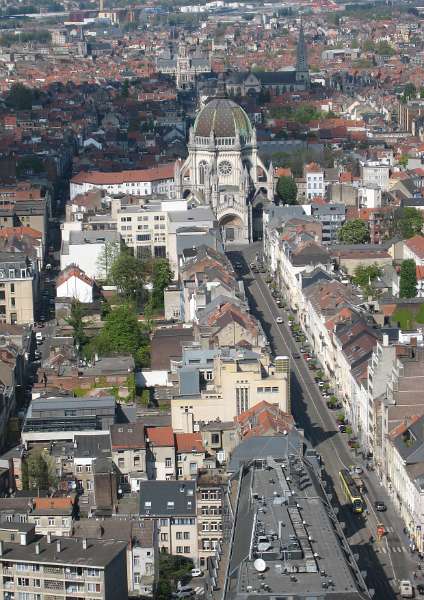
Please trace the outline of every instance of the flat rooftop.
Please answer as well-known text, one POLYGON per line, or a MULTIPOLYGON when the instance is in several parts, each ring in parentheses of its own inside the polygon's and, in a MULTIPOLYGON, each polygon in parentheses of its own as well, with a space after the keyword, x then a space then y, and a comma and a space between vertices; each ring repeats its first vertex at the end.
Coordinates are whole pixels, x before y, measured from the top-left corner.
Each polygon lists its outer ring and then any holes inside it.
POLYGON ((230 563, 226 599, 269 598, 273 597, 297 599, 310 598, 353 599, 370 598, 353 557, 340 529, 336 527, 335 516, 319 484, 316 472, 300 455, 290 454, 288 458, 275 460, 271 457, 251 464, 242 477, 239 501, 236 513, 234 539, 230 563), (257 559, 264 560, 265 568, 262 572, 254 566, 257 559))

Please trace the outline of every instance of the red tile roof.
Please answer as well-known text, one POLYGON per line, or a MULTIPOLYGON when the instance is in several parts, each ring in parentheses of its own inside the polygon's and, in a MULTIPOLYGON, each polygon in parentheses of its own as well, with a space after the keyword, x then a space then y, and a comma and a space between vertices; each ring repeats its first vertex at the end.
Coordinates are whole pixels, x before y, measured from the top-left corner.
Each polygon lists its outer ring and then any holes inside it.
POLYGON ((15 236, 26 236, 31 237, 35 239, 42 239, 42 233, 30 227, 23 226, 21 227, 6 227, 0 230, 0 237, 7 237, 7 238, 15 236))
POLYGON ((202 438, 200 433, 180 433, 175 435, 176 451, 179 453, 193 453, 191 452, 200 453, 205 452, 205 447, 204 449, 202 438))
POLYGON ((72 183, 79 184, 89 183, 95 185, 107 185, 122 184, 128 182, 149 182, 174 178, 174 162, 149 169, 139 170, 131 170, 116 172, 101 172, 97 171, 89 172, 80 172, 70 180, 72 183))
POLYGON ((174 435, 173 430, 171 426, 167 426, 163 427, 151 427, 147 428, 147 437, 152 444, 158 446, 174 447, 174 435))
POLYGON ((404 242, 407 247, 417 256, 420 258, 424 258, 424 237, 419 235, 417 235, 409 239, 404 242))

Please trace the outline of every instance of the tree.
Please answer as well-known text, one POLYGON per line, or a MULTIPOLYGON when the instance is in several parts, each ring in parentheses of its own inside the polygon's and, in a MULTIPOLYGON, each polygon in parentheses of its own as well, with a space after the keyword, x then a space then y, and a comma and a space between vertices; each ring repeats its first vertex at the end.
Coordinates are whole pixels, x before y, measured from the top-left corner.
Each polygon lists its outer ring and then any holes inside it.
POLYGON ((70 316, 66 320, 67 324, 71 326, 73 330, 73 337, 75 346, 82 348, 87 343, 88 339, 85 333, 84 328, 84 324, 83 320, 84 314, 84 310, 82 305, 80 301, 76 299, 72 300, 70 316))
POLYGON ((108 279, 110 270, 113 263, 118 256, 121 250, 119 242, 112 242, 106 241, 102 250, 97 259, 96 263, 97 269, 100 274, 100 279, 108 279))
POLYGON ((412 259, 407 259, 402 262, 400 273, 399 296, 401 298, 413 298, 417 296, 417 291, 416 262, 412 259))
POLYGON ((278 178, 277 187, 277 193, 280 198, 284 204, 296 204, 297 192, 297 186, 293 177, 287 176, 282 176, 278 178))
POLYGON ((173 277, 173 273, 170 267, 168 259, 159 259, 155 261, 153 267, 152 280, 153 284, 152 299, 152 304, 153 308, 158 309, 163 308, 164 304, 164 290, 170 283, 173 277))
POLYGON ((408 100, 412 99, 415 99, 417 94, 416 86, 412 83, 407 83, 405 86, 402 97, 402 100, 405 104, 408 100))
POLYGON ((348 244, 362 244, 368 242, 370 238, 369 233, 367 226, 365 222, 359 219, 355 219, 347 222, 339 229, 338 233, 338 237, 341 242, 348 244))
POLYGON ((136 299, 138 294, 142 292, 144 281, 144 270, 141 261, 136 258, 128 251, 122 251, 114 260, 110 268, 109 275, 109 279, 113 285, 116 285, 122 295, 129 299, 136 299))
POLYGON ((32 90, 20 83, 14 83, 7 94, 5 100, 8 107, 18 110, 31 110, 34 98, 34 94, 32 90))
POLYGON ((125 79, 122 85, 121 94, 123 98, 128 98, 129 96, 130 85, 128 79, 125 79))
POLYGON ((423 227, 424 221, 423 217, 420 211, 412 207, 405 207, 396 212, 393 225, 393 233, 402 237, 402 239, 408 239, 416 235, 421 233, 423 227))
POLYGON ((109 355, 115 353, 120 353, 131 354, 134 358, 137 366, 141 366, 141 357, 147 364, 146 351, 149 347, 150 342, 149 337, 142 329, 132 306, 127 304, 123 304, 110 312, 106 318, 103 328, 100 332, 85 349, 85 353, 89 356, 96 352, 102 355, 109 355), (144 354, 139 354, 144 347, 144 354))
POLYGON ((372 295, 372 288, 371 284, 375 279, 381 275, 381 268, 376 264, 372 265, 367 265, 369 266, 361 265, 357 266, 354 273, 353 282, 360 287, 366 296, 372 295))
POLYGON ((22 463, 21 471, 22 483, 22 489, 26 491, 29 490, 29 480, 28 465, 26 460, 25 459, 22 463))
POLYGON ((34 451, 26 460, 26 465, 28 489, 47 490, 56 483, 56 478, 53 471, 52 466, 42 451, 34 451))
POLYGON ((408 155, 406 154, 402 154, 399 159, 398 162, 401 167, 406 168, 408 163, 408 155))

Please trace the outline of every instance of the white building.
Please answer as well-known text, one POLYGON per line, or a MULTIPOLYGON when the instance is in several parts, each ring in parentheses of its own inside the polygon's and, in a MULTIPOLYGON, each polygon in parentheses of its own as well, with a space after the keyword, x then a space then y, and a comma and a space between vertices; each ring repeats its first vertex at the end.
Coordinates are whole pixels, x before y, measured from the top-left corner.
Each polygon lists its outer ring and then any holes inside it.
POLYGON ((130 170, 118 172, 101 172, 97 171, 89 172, 81 172, 72 178, 70 184, 70 197, 71 201, 79 194, 83 194, 92 189, 100 189, 104 190, 110 194, 116 194, 121 193, 142 196, 157 194, 164 194, 169 197, 173 197, 174 185, 174 164, 166 164, 154 168, 142 170, 130 170))
POLYGON ((309 165, 305 168, 306 190, 306 197, 308 200, 312 200, 317 197, 322 197, 325 195, 324 172, 325 171, 318 166, 320 165, 309 165))
POLYGON ((361 162, 361 177, 363 185, 372 184, 379 186, 383 191, 387 191, 389 188, 390 166, 388 162, 372 161, 365 162, 361 162))
POLYGON ((382 196, 381 189, 378 185, 369 183, 366 185, 364 185, 358 188, 358 196, 359 208, 366 208, 370 209, 381 208, 382 202, 382 196))
POLYGON ((256 135, 256 131, 252 126, 248 116, 242 108, 233 101, 224 97, 217 97, 209 101, 200 111, 190 132, 188 147, 189 154, 184 163, 177 161, 175 173, 175 186, 177 197, 187 198, 191 206, 211 206, 223 233, 223 240, 228 243, 249 243, 252 238, 252 208, 257 197, 266 197, 269 201, 273 201, 273 167, 267 168, 259 157, 256 135))
POLYGON ((77 300, 82 303, 93 303, 93 297, 94 281, 90 278, 76 265, 71 264, 60 273, 56 281, 56 298, 72 298, 77 300))
POLYGON ((96 279, 103 279, 106 277, 105 266, 103 263, 102 258, 106 252, 113 248, 119 251, 120 243, 120 234, 116 231, 66 231, 68 237, 62 240, 60 259, 60 266, 62 270, 71 265, 77 265, 88 277, 96 279))

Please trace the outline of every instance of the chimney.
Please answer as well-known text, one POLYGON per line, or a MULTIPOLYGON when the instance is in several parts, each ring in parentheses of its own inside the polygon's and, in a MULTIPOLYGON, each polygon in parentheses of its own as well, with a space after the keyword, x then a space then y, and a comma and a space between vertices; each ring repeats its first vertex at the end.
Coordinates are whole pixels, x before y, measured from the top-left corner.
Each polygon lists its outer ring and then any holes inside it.
POLYGON ((83 538, 82 540, 82 544, 83 550, 87 550, 87 538, 83 538))
POLYGON ((56 545, 56 549, 57 553, 60 553, 61 551, 61 541, 59 540, 57 540, 56 545))
POLYGON ((52 541, 51 537, 51 533, 49 532, 48 531, 46 538, 47 536, 47 542, 49 545, 52 541))
POLYGON ((35 545, 35 551, 36 555, 39 555, 40 553, 40 544, 37 542, 35 545))

